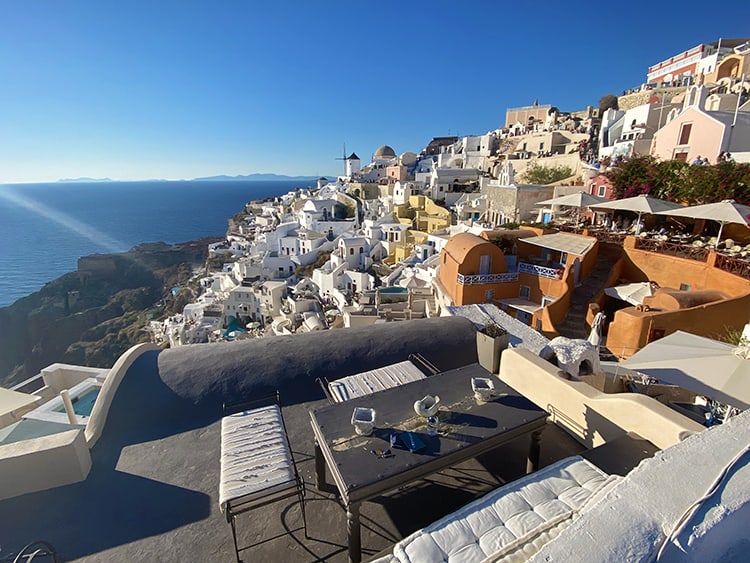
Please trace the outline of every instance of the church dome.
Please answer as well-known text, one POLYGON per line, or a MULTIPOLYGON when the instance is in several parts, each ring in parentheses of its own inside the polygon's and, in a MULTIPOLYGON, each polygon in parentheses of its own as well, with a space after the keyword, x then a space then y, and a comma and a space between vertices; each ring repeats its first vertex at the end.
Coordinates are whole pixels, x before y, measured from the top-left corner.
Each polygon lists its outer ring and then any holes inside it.
POLYGON ((391 159, 396 157, 396 154, 393 148, 387 145, 383 145, 376 150, 373 156, 373 159, 391 159))

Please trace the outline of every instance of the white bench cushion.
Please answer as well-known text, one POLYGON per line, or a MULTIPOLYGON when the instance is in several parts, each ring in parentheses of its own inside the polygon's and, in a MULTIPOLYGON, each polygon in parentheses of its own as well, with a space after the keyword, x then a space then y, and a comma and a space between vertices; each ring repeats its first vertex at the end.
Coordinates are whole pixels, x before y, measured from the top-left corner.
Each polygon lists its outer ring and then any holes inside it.
POLYGON ((550 529, 558 532, 562 522, 573 517, 609 479, 607 474, 578 455, 560 461, 541 470, 494 490, 483 497, 405 538, 394 546, 393 556, 400 562, 474 562, 501 557, 506 548, 517 549, 522 542, 545 536, 541 532, 550 529))
POLYGON ((291 454, 289 450, 280 409, 278 405, 271 406, 238 413, 222 418, 221 453, 221 474, 219 500, 222 511, 267 494, 283 490, 296 485, 291 454))
POLYGON ((358 397, 364 396, 410 382, 425 378, 424 373, 409 360, 380 368, 349 376, 330 382, 328 388, 335 402, 341 402, 358 397))

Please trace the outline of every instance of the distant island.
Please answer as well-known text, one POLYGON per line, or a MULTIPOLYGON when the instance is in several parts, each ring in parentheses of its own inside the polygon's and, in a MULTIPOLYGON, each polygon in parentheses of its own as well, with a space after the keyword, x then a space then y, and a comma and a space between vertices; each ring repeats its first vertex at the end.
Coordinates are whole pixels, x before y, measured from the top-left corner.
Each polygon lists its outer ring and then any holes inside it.
POLYGON ((222 175, 196 178, 192 181, 313 181, 317 180, 320 176, 295 176, 281 175, 270 173, 255 173, 247 175, 235 175, 237 176, 222 175))
MULTIPOLYGON (((232 176, 228 175, 222 175, 194 178, 190 180, 175 180, 178 181, 306 181, 316 181, 320 176, 294 176, 282 175, 271 173, 252 173, 254 174, 232 176)), ((166 182, 171 180, 159 179, 137 180, 113 180, 109 178, 99 178, 82 177, 78 178, 68 178, 58 179, 56 183, 95 183, 118 182, 131 182, 135 181, 152 182, 166 182)), ((335 178, 336 174, 329 176, 335 178)))
POLYGON ((57 180, 58 183, 89 183, 108 182, 112 182, 113 180, 109 178, 99 178, 82 177, 78 178, 66 178, 57 180))

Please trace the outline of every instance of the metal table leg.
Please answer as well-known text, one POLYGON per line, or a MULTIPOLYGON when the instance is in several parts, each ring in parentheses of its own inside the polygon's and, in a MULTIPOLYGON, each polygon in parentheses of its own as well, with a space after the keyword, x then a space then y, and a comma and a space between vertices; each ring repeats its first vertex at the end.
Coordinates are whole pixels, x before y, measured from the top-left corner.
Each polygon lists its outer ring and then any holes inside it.
POLYGON ((326 463, 321 449, 316 439, 315 441, 315 460, 316 482, 317 490, 322 491, 327 490, 326 475, 326 463))
POLYGON ((354 503, 347 506, 347 521, 348 543, 349 563, 361 563, 361 548, 360 525, 360 503, 354 503))
POLYGON ((541 433, 544 429, 540 429, 531 433, 529 452, 527 460, 526 473, 528 474, 537 470, 539 466, 541 433))

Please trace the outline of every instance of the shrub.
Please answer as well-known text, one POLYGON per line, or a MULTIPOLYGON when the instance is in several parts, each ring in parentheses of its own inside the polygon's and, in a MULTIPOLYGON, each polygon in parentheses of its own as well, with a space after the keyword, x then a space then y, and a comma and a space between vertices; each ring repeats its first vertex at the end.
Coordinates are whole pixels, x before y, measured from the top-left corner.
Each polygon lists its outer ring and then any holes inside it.
POLYGON ((526 169, 523 174, 524 177, 527 182, 533 184, 545 185, 560 181, 571 176, 574 172, 570 167, 561 165, 546 167, 541 165, 537 162, 532 162, 526 169))

